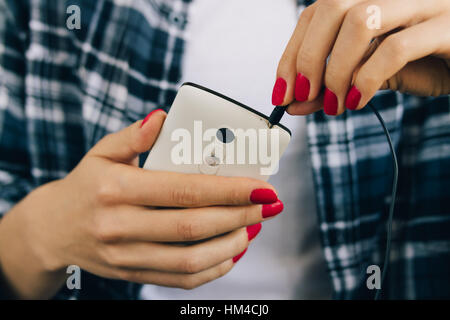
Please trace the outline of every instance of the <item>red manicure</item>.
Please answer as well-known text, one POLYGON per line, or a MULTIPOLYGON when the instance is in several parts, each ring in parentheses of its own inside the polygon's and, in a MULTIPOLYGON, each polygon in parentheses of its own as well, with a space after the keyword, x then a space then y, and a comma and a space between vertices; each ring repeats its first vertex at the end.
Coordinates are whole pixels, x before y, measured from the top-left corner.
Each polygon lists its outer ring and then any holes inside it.
POLYGON ((278 78, 275 84, 273 89, 272 100, 272 104, 275 106, 281 105, 283 103, 284 99, 286 93, 287 85, 286 81, 282 78, 278 78))
POLYGON ((161 109, 156 109, 158 110, 155 110, 149 113, 145 118, 141 124, 140 128, 142 128, 145 124, 150 118, 152 115, 158 111, 165 111, 161 109))
POLYGON ((361 98, 361 94, 359 90, 353 85, 349 91, 346 98, 345 103, 346 108, 352 110, 356 110, 356 109, 358 106, 361 98))
POLYGON ((250 241, 256 237, 260 231, 262 227, 262 224, 260 223, 253 225, 247 227, 248 239, 250 241))
POLYGON ((327 88, 325 89, 324 98, 324 112, 328 115, 335 115, 337 114, 338 106, 338 101, 337 97, 332 91, 327 88))
POLYGON ((233 258, 233 262, 236 263, 239 261, 246 252, 247 251, 247 247, 243 252, 233 258))
POLYGON ((269 189, 257 189, 253 190, 250 196, 250 201, 255 204, 270 204, 275 202, 279 199, 278 198, 276 194, 273 190, 269 189))
POLYGON ((278 200, 278 201, 272 204, 267 204, 263 205, 262 210, 262 214, 263 218, 269 218, 277 215, 283 211, 284 207, 282 201, 278 200))
POLYGON ((302 102, 307 100, 309 95, 310 89, 310 83, 308 79, 300 73, 298 73, 296 81, 295 90, 295 96, 296 100, 302 102))

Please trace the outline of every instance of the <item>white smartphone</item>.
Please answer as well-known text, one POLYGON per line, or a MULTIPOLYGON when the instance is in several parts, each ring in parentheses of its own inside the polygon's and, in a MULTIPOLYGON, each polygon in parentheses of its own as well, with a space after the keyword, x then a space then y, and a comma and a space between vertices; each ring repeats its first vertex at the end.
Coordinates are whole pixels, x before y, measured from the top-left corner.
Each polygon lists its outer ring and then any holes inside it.
POLYGON ((184 83, 180 88, 169 112, 161 131, 144 164, 144 169, 195 174, 208 174, 213 175, 249 177, 266 181, 273 174, 278 170, 279 160, 289 143, 291 136, 290 130, 282 125, 277 125, 272 128, 268 127, 268 117, 257 111, 234 100, 214 91, 193 83, 184 83))

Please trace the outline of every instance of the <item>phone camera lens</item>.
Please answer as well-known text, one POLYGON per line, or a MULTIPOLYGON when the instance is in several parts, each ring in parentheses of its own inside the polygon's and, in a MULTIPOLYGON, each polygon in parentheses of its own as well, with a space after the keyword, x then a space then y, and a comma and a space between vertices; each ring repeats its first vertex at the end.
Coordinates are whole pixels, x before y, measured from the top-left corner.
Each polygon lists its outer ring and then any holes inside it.
POLYGON ((235 136, 231 130, 227 128, 222 128, 218 130, 216 134, 217 139, 223 143, 229 143, 235 140, 235 136))

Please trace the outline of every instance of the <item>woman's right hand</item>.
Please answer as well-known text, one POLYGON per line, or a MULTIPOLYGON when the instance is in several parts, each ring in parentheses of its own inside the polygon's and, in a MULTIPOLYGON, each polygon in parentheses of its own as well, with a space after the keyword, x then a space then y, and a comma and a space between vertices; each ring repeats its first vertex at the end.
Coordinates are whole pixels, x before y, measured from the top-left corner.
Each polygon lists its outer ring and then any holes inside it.
POLYGON ((65 270, 68 265, 77 265, 84 270, 102 277, 190 289, 222 276, 228 272, 260 229, 260 222, 281 212, 283 207, 271 185, 265 182, 249 179, 150 171, 137 167, 138 155, 150 149, 157 137, 165 118, 165 113, 159 110, 143 121, 139 121, 119 132, 106 136, 86 155, 75 169, 66 177, 38 188, 12 209, 0 222, 0 259, 3 275, 18 296, 28 298, 50 297, 64 284, 65 270), (59 285, 46 284, 36 280, 38 274, 43 279, 51 279, 59 285), (202 240, 190 245, 179 245, 183 242, 202 240))

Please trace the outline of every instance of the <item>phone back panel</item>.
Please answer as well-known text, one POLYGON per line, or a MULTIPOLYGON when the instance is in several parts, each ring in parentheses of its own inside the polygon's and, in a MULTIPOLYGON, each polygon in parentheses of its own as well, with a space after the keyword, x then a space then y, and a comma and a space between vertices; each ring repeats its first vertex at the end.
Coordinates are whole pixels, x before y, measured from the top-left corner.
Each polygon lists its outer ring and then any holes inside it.
POLYGON ((144 165, 144 169, 163 171, 168 171, 193 174, 207 174, 225 176, 238 176, 266 180, 278 170, 278 163, 290 140, 291 135, 288 129, 282 126, 275 126, 269 130, 267 117, 240 103, 213 91, 191 83, 186 83, 179 90, 158 138, 153 147, 144 165))

